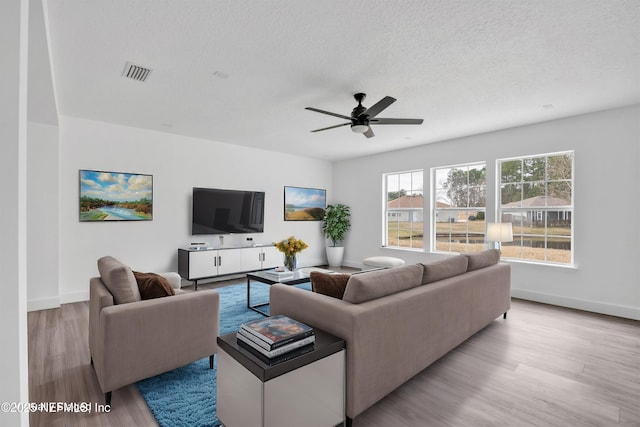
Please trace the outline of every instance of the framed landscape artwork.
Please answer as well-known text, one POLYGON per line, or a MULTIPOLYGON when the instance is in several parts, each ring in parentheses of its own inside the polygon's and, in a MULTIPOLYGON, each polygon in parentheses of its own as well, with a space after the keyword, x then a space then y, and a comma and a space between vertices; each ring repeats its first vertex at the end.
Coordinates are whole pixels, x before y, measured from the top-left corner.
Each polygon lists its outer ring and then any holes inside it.
POLYGON ((324 217, 326 205, 326 190, 322 189, 292 187, 284 186, 284 221, 321 221, 324 217))
POLYGON ((153 175, 89 170, 79 170, 80 195, 79 202, 79 212, 80 222, 119 221, 150 221, 153 217, 153 175))

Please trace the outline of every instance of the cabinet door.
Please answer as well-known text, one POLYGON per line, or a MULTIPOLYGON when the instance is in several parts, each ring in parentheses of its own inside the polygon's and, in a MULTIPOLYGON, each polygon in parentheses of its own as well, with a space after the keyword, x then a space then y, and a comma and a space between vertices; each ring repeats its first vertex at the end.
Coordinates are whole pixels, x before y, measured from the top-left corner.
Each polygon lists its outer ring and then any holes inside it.
POLYGON ((241 251, 237 249, 230 249, 228 250, 221 250, 217 251, 218 257, 218 275, 230 274, 240 272, 242 271, 241 255, 241 251))
POLYGON ((216 276, 218 271, 216 259, 217 251, 199 251, 195 252, 189 252, 189 279, 195 279, 216 276))
POLYGON ((242 258, 242 271, 251 271, 260 270, 262 267, 262 251, 260 247, 252 247, 248 248, 244 248, 240 250, 242 258))
POLYGON ((267 269, 272 268, 283 265, 283 254, 274 246, 266 246, 261 248, 263 253, 263 259, 262 268, 267 269))

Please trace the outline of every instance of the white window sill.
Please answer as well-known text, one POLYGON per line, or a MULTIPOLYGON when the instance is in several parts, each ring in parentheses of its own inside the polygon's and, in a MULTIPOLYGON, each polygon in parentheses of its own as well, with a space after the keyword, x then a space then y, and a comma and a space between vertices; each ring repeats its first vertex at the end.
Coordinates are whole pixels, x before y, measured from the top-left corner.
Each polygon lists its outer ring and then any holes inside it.
POLYGON ((385 249, 397 251, 420 252, 427 252, 422 248, 412 248, 400 247, 380 246, 381 249, 385 249))

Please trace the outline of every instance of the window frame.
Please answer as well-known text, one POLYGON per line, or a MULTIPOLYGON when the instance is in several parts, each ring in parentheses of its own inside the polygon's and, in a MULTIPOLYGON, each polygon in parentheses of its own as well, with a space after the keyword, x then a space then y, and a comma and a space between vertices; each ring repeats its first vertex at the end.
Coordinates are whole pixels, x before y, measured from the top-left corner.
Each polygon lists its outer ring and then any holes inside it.
MULTIPOLYGON (((473 238, 478 239, 482 238, 483 243, 476 249, 484 248, 486 233, 487 194, 487 174, 488 170, 486 161, 476 161, 452 165, 432 167, 430 171, 431 179, 431 201, 430 240, 430 251, 434 253, 460 253, 467 252, 470 247, 473 248, 472 243, 468 242, 473 238), (484 207, 471 206, 442 208, 437 208, 438 198, 438 191, 437 172, 441 170, 452 169, 461 169, 466 168, 467 172, 477 166, 484 167, 485 178, 483 186, 484 200, 484 207), (450 212, 460 212, 461 210, 466 212, 464 221, 467 222, 464 239, 466 240, 465 247, 467 250, 459 252, 451 249, 452 241, 450 232, 449 236, 449 250, 438 249, 438 234, 437 219, 439 213, 450 212), (474 214, 479 212, 483 212, 485 224, 481 233, 476 232, 470 233, 469 226, 469 218, 474 214)), ((469 188, 470 186, 467 173, 467 181, 465 185, 469 188)))
MULTIPOLYGON (((397 250, 420 251, 424 251, 424 211, 424 169, 420 168, 408 170, 384 173, 382 175, 382 247, 397 250), (404 174, 412 174, 411 183, 411 189, 407 190, 412 194, 418 192, 422 194, 423 202, 419 209, 421 213, 421 221, 408 221, 412 223, 422 223, 423 233, 422 246, 418 247, 413 247, 413 233, 410 238, 411 242, 409 246, 389 245, 389 220, 390 214, 394 217, 401 218, 402 209, 389 209, 388 205, 390 201, 388 199, 389 190, 388 189, 388 177, 393 176, 399 176, 404 174), (417 187, 413 181, 413 173, 418 173, 422 174, 422 179, 417 187)), ((398 192, 403 188, 398 188, 398 192)))
MULTIPOLYGON (((544 259, 527 258, 523 257, 524 248, 528 247, 522 243, 527 238, 540 238, 540 234, 518 232, 515 223, 513 233, 514 243, 503 243, 503 247, 508 246, 514 246, 519 239, 520 257, 507 256, 503 252, 502 257, 510 261, 565 267, 575 267, 575 168, 575 149, 555 152, 496 159, 495 217, 497 222, 503 222, 504 216, 517 212, 521 213, 527 211, 536 215, 536 220, 544 221, 544 227, 542 235, 544 243, 544 259), (524 186, 531 182, 542 183, 544 188, 543 197, 549 197, 549 183, 568 181, 571 189, 570 205, 530 206, 520 206, 502 207, 502 190, 504 184, 516 184, 521 187, 520 191, 524 193, 524 186), (526 181, 523 176, 519 181, 502 182, 502 163, 519 160, 524 161, 545 158, 544 180, 526 181), (567 155, 571 157, 571 179, 550 179, 548 167, 549 163, 548 158, 567 155), (570 246, 568 262, 548 260, 548 238, 568 239, 570 246), (564 219, 570 216, 570 230, 568 235, 548 233, 549 214, 551 212, 559 214, 561 212, 564 219)), ((526 200, 523 193, 519 201, 526 200)))

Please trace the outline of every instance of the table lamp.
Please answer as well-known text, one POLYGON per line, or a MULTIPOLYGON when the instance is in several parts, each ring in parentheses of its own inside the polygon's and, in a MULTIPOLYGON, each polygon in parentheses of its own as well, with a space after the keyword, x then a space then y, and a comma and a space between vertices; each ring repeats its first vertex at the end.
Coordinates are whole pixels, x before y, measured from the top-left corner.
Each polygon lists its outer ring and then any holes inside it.
POLYGON ((512 242, 513 238, 512 223, 489 223, 487 226, 487 231, 486 240, 494 242, 494 247, 500 251, 502 242, 512 242))

